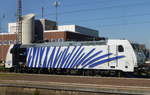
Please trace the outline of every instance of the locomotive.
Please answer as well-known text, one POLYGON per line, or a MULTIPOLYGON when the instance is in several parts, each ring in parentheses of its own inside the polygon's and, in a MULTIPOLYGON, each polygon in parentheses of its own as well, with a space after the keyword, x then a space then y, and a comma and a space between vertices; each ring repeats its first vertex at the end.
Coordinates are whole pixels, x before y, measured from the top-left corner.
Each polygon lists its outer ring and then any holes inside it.
POLYGON ((84 74, 86 73, 94 75, 98 73, 100 73, 104 71, 112 71, 116 73, 125 72, 134 72, 141 68, 145 62, 146 57, 145 56, 143 51, 136 45, 127 40, 109 39, 108 40, 98 41, 84 41, 76 42, 72 41, 64 42, 58 42, 40 43, 25 45, 12 45, 9 50, 7 55, 5 64, 5 68, 12 68, 16 70, 19 70, 23 72, 32 72, 59 73, 57 72, 64 73, 69 73, 72 71, 74 71, 80 74, 84 74))

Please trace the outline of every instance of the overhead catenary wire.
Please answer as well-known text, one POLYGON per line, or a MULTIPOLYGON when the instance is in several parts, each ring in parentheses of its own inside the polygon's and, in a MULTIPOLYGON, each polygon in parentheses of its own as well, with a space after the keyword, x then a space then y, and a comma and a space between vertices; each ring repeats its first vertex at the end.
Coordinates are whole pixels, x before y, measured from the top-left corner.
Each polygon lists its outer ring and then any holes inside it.
MULTIPOLYGON (((60 15, 71 14, 82 12, 86 12, 95 11, 103 10, 116 8, 127 7, 133 7, 137 6, 141 6, 145 5, 143 6, 148 5, 149 7, 150 2, 141 2, 143 3, 138 3, 128 4, 116 5, 105 7, 96 8, 82 9, 70 11, 59 12, 58 14, 60 15)), ((48 13, 50 14, 46 14, 45 16, 50 15, 55 15, 55 13, 48 13)))
MULTIPOLYGON (((141 2, 139 3, 135 3, 127 4, 115 5, 106 7, 96 8, 82 9, 74 10, 70 11, 58 12, 57 14, 59 15, 71 15, 76 13, 80 13, 84 12, 82 13, 86 12, 90 12, 102 10, 106 10, 115 8, 128 7, 144 6, 148 5, 149 7, 150 2, 141 2)), ((47 16, 55 16, 56 14, 55 12, 50 13, 44 14, 45 18, 47 18, 47 16)), ((41 13, 35 14, 37 15, 37 17, 41 17, 41 13)), ((46 9, 45 7, 45 13, 46 11, 47 7, 46 9)), ((24 11, 25 13, 25 10, 24 11)))
MULTIPOLYGON (((141 6, 142 5, 143 6, 143 5, 149 5, 150 2, 134 3, 134 4, 121 4, 121 5, 113 5, 113 6, 109 6, 109 7, 102 7, 102 8, 97 8, 97 11, 98 9, 112 9, 112 7, 115 8, 117 7, 118 8, 118 7, 126 7, 126 6, 129 6, 129 7, 141 6), (135 6, 132 5, 135 5, 135 6)), ((95 20, 108 20, 108 19, 117 19, 117 18, 124 18, 124 17, 134 17, 134 16, 142 16, 143 15, 144 16, 144 15, 149 15, 149 14, 137 14, 137 15, 136 14, 135 15, 133 14, 133 15, 128 15, 128 16, 117 16, 117 17, 104 17, 104 18, 93 18, 93 19, 88 19, 88 20, 85 19, 85 20, 81 20, 77 22, 81 22, 81 21, 88 21, 91 22, 91 21, 95 21, 95 20)), ((95 9, 93 8, 91 10, 85 9, 85 10, 84 9, 79 9, 84 12, 84 11, 91 11, 95 9)), ((64 21, 64 22, 72 22, 72 21, 64 21)), ((74 12, 74 11, 68 11, 68 12, 74 12)), ((80 10, 75 11, 75 13, 80 10)), ((61 12, 62 13, 65 14, 65 12, 61 12)), ((55 15, 55 13, 51 13, 55 15)), ((67 13, 68 15, 69 13, 67 13)), ((71 15, 72 13, 70 13, 71 15)), ((43 15, 46 16, 46 15, 43 15)), ((108 0, 109 1, 109 0, 108 0)), ((96 9, 96 8, 95 8, 96 9)), ((59 13, 58 13, 59 14, 59 13)))
POLYGON ((137 22, 125 23, 112 24, 101 25, 101 27, 107 27, 116 26, 129 25, 134 24, 132 25, 139 24, 145 24, 150 23, 150 21, 144 21, 142 22, 137 22))
POLYGON ((128 23, 124 23, 110 24, 104 24, 94 25, 96 24, 92 25, 88 25, 87 27, 93 27, 98 28, 102 28, 115 27, 122 26, 131 25, 144 24, 149 24, 150 22, 150 21, 144 21, 142 22, 134 22, 128 23))
MULTIPOLYGON (((150 3, 149 1, 147 2, 142 2, 134 3, 130 4, 116 5, 110 6, 111 7, 118 7, 116 6, 120 7, 120 6, 125 7, 129 5, 130 6, 134 5, 135 4, 136 7, 137 5, 145 3, 145 4, 150 3), (126 6, 124 6, 124 5, 125 5, 126 6)), ((85 1, 83 4, 81 3, 75 5, 75 4, 64 5, 63 7, 63 2, 62 5, 61 7, 65 8, 64 7, 68 7, 69 8, 75 6, 73 7, 80 6, 88 6, 88 4, 91 5, 91 3, 89 4, 88 2, 86 5, 85 1)), ((109 3, 114 1, 112 0, 106 0, 108 1, 105 0, 103 1, 94 1, 94 3, 99 4, 101 4, 109 2, 109 3)), ((67 11, 66 12, 73 12, 76 11, 74 12, 79 11, 81 10, 82 11, 86 10, 86 9, 79 9, 79 10, 67 11)), ((31 7, 30 10, 41 10, 39 8, 35 8, 31 7)), ((50 10, 48 8, 51 6, 44 6, 46 10, 47 9, 50 10)), ((55 12, 51 12, 53 13, 48 13, 47 16, 48 14, 55 15, 55 12)), ((94 11, 94 8, 91 8, 87 9, 88 10, 93 9, 94 11)), ((65 14, 65 12, 63 12, 61 13, 59 14, 65 14)), ((22 9, 25 11, 26 11, 26 9, 22 9)), ((114 0, 117 1, 121 1, 119 0, 114 0)), ((51 8, 53 8, 52 5, 51 8)), ((98 9, 100 8, 95 8, 98 9)), ((104 6, 103 8, 105 8, 104 6)), ((147 1, 148 0, 146 0, 146 1, 147 1)), ((60 0, 60 2, 61 2, 61 1, 60 0)), ((41 8, 41 7, 40 6, 40 8, 41 8)), ((29 10, 29 9, 28 8, 28 10, 29 10)), ((68 14, 69 14, 70 13, 68 13, 68 14)), ((109 7, 109 6, 108 6, 108 7, 109 7)))
MULTIPOLYGON (((61 7, 64 7, 62 8, 66 7, 70 8, 71 7, 76 7, 76 5, 81 6, 87 6, 89 3, 87 2, 88 3, 83 2, 85 3, 79 3, 75 5, 76 4, 71 4, 63 5, 63 2, 61 7)), ((94 1, 94 3, 100 4, 107 3, 109 1, 109 2, 113 2, 113 0, 103 0, 105 1, 94 1)), ((52 6, 47 5, 49 6, 44 6, 45 9, 52 8, 54 7, 52 6)), ((39 10, 39 8, 35 8, 31 7, 30 10, 39 10)), ((63 1, 59 0, 57 1, 61 2, 63 1)), ((26 11, 26 9, 24 9, 22 10, 26 11)), ((115 1, 120 1, 118 0, 117 0, 115 1)), ((51 14, 56 14, 54 13, 53 13, 51 14)), ((52 3, 53 3, 53 2, 52 1, 52 3)), ((92 3, 90 3, 90 4, 91 4, 92 3)), ((43 7, 43 6, 42 5, 42 7, 43 7)), ((40 6, 40 8, 41 8, 41 7, 40 6)), ((29 10, 29 9, 28 8, 28 10, 29 10)))
MULTIPOLYGON (((148 15, 146 16, 150 15, 150 13, 147 13, 143 14, 133 14, 125 16, 111 17, 98 18, 94 19, 90 19, 78 21, 76 22, 82 22, 83 21, 88 22, 86 21, 92 22, 90 21, 94 22, 96 19, 96 21, 99 20, 106 20, 117 19, 127 17, 141 16, 145 16, 148 15)), ((136 24, 143 24, 150 23, 150 21, 146 21, 142 22, 135 22, 123 24, 122 23, 114 24, 109 24, 101 25, 103 24, 99 25, 94 25, 96 24, 92 25, 95 26, 108 27, 119 26, 123 25, 136 24)), ((72 22, 73 23, 76 21, 68 21, 71 23, 72 22)))
POLYGON ((150 14, 150 13, 146 13, 142 14, 136 14, 124 15, 113 17, 108 17, 98 18, 88 19, 78 20, 74 20, 70 21, 72 20, 65 21, 67 20, 61 22, 70 23, 79 22, 83 22, 87 23, 88 22, 92 22, 97 21, 106 20, 119 19, 129 17, 134 17, 145 16, 149 16, 150 14))
MULTIPOLYGON (((82 6, 88 6, 92 4, 104 4, 110 2, 108 3, 113 2, 115 1, 113 0, 107 0, 99 1, 101 0, 96 1, 92 1, 94 3, 91 3, 87 2, 87 0, 86 1, 85 3, 85 1, 81 3, 80 1, 80 3, 72 4, 64 4, 66 5, 62 7, 70 7, 68 8, 72 7, 76 7, 77 4, 79 6, 77 7, 82 6)), ((114 0, 117 1, 121 1, 119 0, 114 0)), ((91 1, 91 0, 90 0, 90 1, 91 1)))

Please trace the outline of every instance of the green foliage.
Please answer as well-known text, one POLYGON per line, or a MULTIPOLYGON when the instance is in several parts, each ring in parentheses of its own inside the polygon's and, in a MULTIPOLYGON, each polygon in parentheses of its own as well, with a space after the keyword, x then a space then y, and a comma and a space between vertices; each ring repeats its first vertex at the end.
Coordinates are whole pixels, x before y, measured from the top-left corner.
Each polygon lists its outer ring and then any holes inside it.
POLYGON ((40 95, 40 92, 36 89, 33 94, 34 95, 40 95))

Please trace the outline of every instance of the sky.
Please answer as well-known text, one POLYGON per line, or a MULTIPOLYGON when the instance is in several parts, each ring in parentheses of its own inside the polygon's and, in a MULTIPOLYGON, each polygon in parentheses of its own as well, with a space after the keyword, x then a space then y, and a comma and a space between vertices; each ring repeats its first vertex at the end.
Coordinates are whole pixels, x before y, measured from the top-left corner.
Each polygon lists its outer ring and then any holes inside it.
MULTIPOLYGON (((56 12, 56 8, 52 4, 56 1, 60 2, 60 4, 58 7, 58 24, 61 25, 75 24, 78 25, 94 29, 99 31, 99 36, 101 37, 105 37, 115 39, 127 39, 133 42, 141 43, 142 44, 146 44, 146 46, 150 48, 150 0, 22 0, 23 14, 24 15, 30 13, 35 13, 37 19, 41 18, 42 16, 41 8, 43 7, 44 9, 44 18, 50 19, 51 20, 55 20, 56 16, 55 14, 56 12)), ((15 22, 16 20, 15 13, 16 15, 16 0, 0 0, 0 23, 1 31, 6 32, 8 31, 7 26, 8 22, 15 22)))

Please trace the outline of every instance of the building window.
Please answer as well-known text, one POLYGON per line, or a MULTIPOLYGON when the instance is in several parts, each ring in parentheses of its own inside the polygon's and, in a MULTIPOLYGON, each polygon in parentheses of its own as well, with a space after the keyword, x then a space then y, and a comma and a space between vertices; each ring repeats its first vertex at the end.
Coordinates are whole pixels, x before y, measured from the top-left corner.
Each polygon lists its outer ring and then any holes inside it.
POLYGON ((120 52, 124 52, 124 47, 121 45, 118 46, 118 51, 120 52))

